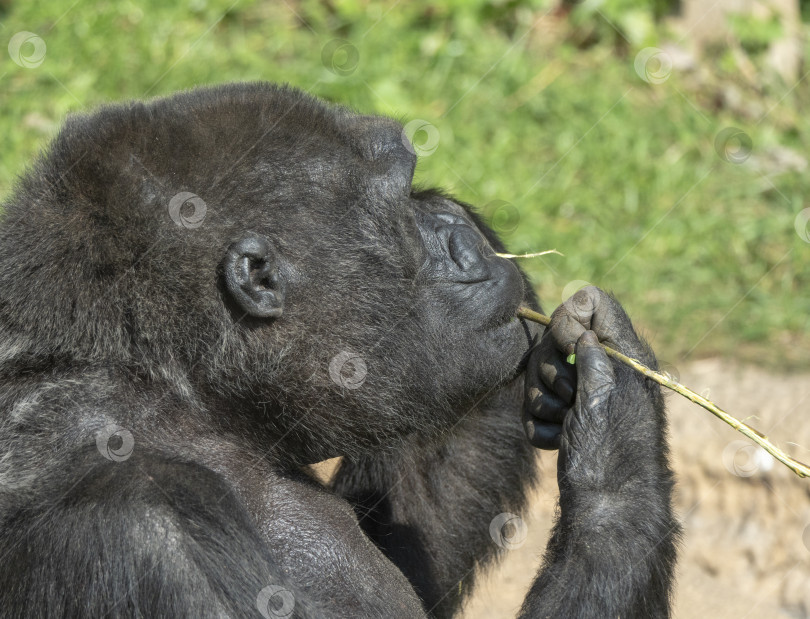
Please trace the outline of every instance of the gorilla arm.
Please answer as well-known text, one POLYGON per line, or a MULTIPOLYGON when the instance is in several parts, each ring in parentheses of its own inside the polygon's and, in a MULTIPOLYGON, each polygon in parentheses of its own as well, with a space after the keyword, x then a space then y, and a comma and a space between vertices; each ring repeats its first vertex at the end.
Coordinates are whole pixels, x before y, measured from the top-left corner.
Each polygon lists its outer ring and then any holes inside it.
POLYGON ((545 563, 525 600, 521 617, 668 617, 679 527, 671 508, 673 477, 667 459, 664 401, 659 386, 623 365, 609 359, 599 345, 600 341, 657 368, 652 350, 640 341, 622 307, 611 297, 593 286, 580 291, 555 311, 548 329, 530 358, 527 368, 525 422, 533 444, 558 446, 559 517, 546 550, 545 563), (576 368, 562 361, 576 351, 576 368))

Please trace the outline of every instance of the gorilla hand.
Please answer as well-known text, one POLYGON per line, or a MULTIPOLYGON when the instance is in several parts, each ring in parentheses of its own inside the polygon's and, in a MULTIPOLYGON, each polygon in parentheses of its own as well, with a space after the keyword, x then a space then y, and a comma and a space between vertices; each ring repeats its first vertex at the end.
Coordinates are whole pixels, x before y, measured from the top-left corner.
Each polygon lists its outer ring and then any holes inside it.
POLYGON ((655 368, 655 357, 637 335, 621 306, 601 290, 591 287, 581 290, 556 310, 537 347, 529 353, 523 423, 531 443, 542 448, 559 448, 557 477, 560 492, 558 516, 547 547, 545 563, 525 601, 521 617, 669 617, 669 602, 679 528, 671 507, 673 476, 667 461, 664 402, 659 385, 608 357, 599 341, 655 368), (566 356, 576 352, 575 365, 565 363, 566 356), (572 594, 571 575, 576 575, 577 590, 572 594), (637 565, 649 570, 636 575, 637 565))
POLYGON ((529 441, 538 448, 558 449, 564 436, 567 440, 569 447, 592 435, 592 440, 603 440, 608 437, 598 437, 597 427, 606 421, 612 392, 620 383, 623 389, 641 393, 641 397, 655 396, 645 386, 645 378, 621 364, 612 365, 603 350, 594 343, 595 339, 653 368, 657 367, 654 355, 638 338, 628 317, 617 301, 598 288, 591 286, 577 292, 555 311, 539 343, 530 354, 526 370, 523 421, 529 441), (566 363, 566 358, 576 352, 576 366, 566 363))

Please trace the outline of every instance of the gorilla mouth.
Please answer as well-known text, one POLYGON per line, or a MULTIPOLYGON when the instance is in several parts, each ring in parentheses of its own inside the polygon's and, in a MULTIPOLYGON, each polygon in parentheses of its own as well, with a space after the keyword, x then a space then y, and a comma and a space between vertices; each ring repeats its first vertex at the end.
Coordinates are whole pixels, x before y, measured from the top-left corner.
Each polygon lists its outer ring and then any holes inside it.
POLYGON ((462 215, 443 210, 432 212, 417 208, 415 212, 416 224, 427 255, 419 275, 435 285, 430 287, 448 315, 455 316, 474 327, 479 334, 488 333, 488 339, 493 337, 497 340, 514 340, 515 333, 523 333, 515 314, 524 296, 523 280, 517 267, 509 260, 497 256, 495 251, 473 222, 462 215))

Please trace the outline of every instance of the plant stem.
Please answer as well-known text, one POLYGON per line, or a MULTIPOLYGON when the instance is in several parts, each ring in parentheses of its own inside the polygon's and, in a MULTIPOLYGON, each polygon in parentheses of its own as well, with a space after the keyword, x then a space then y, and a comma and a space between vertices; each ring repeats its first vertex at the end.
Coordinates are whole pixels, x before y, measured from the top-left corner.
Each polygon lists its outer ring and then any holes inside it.
MULTIPOLYGON (((712 402, 664 374, 653 370, 636 360, 627 356, 612 348, 601 344, 607 355, 620 361, 661 385, 671 389, 707 410, 739 432, 757 444, 800 477, 810 477, 810 466, 803 463, 791 457, 768 440, 766 436, 757 430, 727 413, 712 402)), ((522 307, 516 312, 519 317, 548 326, 550 322, 550 318, 544 315, 522 307)))
POLYGON ((563 256, 564 255, 555 249, 538 252, 521 254, 497 253, 495 255, 502 258, 512 259, 516 259, 533 258, 542 256, 552 254, 563 256))

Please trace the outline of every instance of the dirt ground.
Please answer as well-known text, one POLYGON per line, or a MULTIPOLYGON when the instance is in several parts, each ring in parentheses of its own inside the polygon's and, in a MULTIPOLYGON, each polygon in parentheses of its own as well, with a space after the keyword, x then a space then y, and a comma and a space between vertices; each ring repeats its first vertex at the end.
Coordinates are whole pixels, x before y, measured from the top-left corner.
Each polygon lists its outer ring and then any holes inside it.
MULTIPOLYGON (((673 393, 668 400, 674 464, 678 479, 677 507, 684 529, 675 601, 675 618, 810 618, 810 481, 799 478, 707 412, 673 393)), ((810 462, 810 375, 777 376, 752 368, 731 368, 719 360, 704 360, 680 369, 680 381, 706 396, 732 414, 747 421, 801 461, 810 462)), ((466 619, 487 619, 514 616, 538 566, 540 554, 545 545, 556 502, 556 455, 544 454, 540 457, 544 480, 526 517, 528 535, 522 547, 509 551, 501 564, 480 580, 480 586, 462 616, 466 619)))

